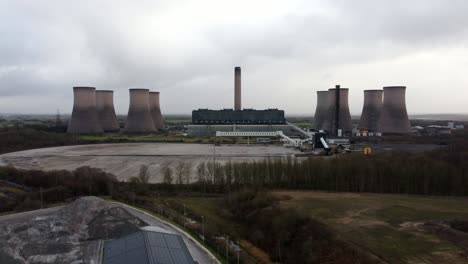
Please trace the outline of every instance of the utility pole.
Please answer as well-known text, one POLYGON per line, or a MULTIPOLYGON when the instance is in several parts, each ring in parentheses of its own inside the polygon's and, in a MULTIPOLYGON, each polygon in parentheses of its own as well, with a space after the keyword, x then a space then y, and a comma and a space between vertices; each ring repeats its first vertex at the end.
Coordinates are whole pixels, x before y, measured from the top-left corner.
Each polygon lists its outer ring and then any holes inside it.
POLYGON ((229 264, 229 236, 226 236, 226 256, 227 264, 229 264))
POLYGON ((43 198, 42 187, 40 187, 40 191, 41 205, 41 210, 43 207, 43 198))
MULTIPOLYGON (((205 243, 205 239, 204 226, 204 216, 201 216, 202 220, 202 237, 203 243, 205 243)), ((219 255, 219 252, 218 253, 219 255)))
POLYGON ((133 183, 132 188, 132 205, 135 206, 135 183, 133 183))
POLYGON ((216 135, 214 139, 213 154, 213 176, 212 183, 214 184, 216 172, 216 135))
POLYGON ((184 228, 186 228, 186 221, 187 223, 186 218, 186 206, 187 205, 183 204, 183 208, 184 222, 184 228))

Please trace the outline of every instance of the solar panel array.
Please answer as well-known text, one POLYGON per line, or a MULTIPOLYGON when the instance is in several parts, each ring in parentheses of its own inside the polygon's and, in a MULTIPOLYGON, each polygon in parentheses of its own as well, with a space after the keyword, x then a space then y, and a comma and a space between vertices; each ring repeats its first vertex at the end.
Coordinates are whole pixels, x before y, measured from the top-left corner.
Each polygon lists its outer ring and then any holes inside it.
POLYGON ((119 239, 110 241, 106 241, 104 248, 104 264, 122 264, 126 263, 145 264, 193 264, 194 262, 183 240, 179 235, 143 230, 119 239))

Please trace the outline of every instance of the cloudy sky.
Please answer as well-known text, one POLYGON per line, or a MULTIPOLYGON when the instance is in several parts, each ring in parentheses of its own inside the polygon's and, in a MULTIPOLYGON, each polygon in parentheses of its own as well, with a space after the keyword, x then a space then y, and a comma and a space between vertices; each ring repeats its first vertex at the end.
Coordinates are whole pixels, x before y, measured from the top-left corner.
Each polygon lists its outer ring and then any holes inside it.
POLYGON ((362 108, 363 90, 393 85, 407 85, 407 105, 409 113, 468 113, 468 0, 297 0, 225 0, 142 0, 136 1, 102 0, 58 1, 40 0, 0 0, 0 113, 55 113, 58 108, 63 113, 71 113, 73 101, 72 86, 94 86, 99 89, 114 89, 116 111, 121 114, 128 111, 128 87, 143 87, 160 91, 162 111, 166 113, 187 113, 196 108, 233 108, 233 68, 238 65, 242 67, 243 80, 243 108, 281 108, 288 114, 313 114, 316 106, 316 91, 330 88, 336 84, 350 88, 350 106, 352 114, 359 114, 362 108))

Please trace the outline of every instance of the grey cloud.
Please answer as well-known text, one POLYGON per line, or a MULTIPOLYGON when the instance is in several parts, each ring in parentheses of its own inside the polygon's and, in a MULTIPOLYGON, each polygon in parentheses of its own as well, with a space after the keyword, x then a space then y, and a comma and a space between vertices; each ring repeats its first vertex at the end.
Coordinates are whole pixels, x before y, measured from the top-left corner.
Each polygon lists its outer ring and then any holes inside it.
MULTIPOLYGON (((0 4, 0 58, 0 96, 26 96, 32 94, 48 94, 52 97, 71 95, 71 86, 84 84, 116 90, 116 100, 124 113, 128 87, 142 86, 159 89, 167 95, 162 103, 171 112, 188 112, 195 107, 227 107, 231 106, 232 67, 239 64, 249 70, 244 81, 251 81, 251 94, 259 97, 254 104, 290 108, 297 112, 310 112, 313 108, 301 99, 297 105, 293 98, 284 101, 286 85, 288 95, 302 94, 307 87, 311 87, 311 98, 316 90, 333 85, 326 83, 342 75, 336 74, 341 68, 390 61, 399 57, 412 56, 421 52, 445 49, 464 49, 459 45, 468 41, 468 17, 465 13, 468 8, 468 2, 463 0, 444 1, 440 0, 384 1, 361 0, 309 1, 297 2, 298 9, 285 12, 261 22, 244 22, 240 13, 238 23, 226 22, 221 19, 195 27, 199 21, 185 21, 181 25, 163 24, 159 18, 178 13, 177 9, 191 1, 79 1, 75 2, 53 1, 30 2, 26 1, 5 1, 0 4), (269 98, 260 95, 267 90, 276 93, 269 98), (285 78, 280 83, 274 80, 274 76, 285 78), (183 94, 185 99, 174 98, 183 94)), ((200 0, 197 12, 209 9, 212 3, 200 0)), ((199 16, 215 15, 218 10, 210 10, 199 16)), ((59 103, 62 108, 71 103, 71 99, 59 103)), ((178 16, 168 20, 177 24, 178 16)), ((27 111, 36 111, 32 104, 27 111)), ((343 81, 360 83, 351 79, 343 81)), ((9 110, 0 107, 0 112, 9 110)))

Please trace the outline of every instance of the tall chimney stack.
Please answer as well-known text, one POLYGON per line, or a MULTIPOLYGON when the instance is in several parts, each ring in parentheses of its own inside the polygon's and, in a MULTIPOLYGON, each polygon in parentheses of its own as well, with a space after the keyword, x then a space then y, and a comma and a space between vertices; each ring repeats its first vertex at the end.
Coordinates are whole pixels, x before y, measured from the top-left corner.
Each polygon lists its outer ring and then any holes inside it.
POLYGON ((235 85, 234 83, 235 89, 234 108, 234 110, 242 110, 241 101, 241 69, 238 65, 236 68, 235 66, 235 85))

